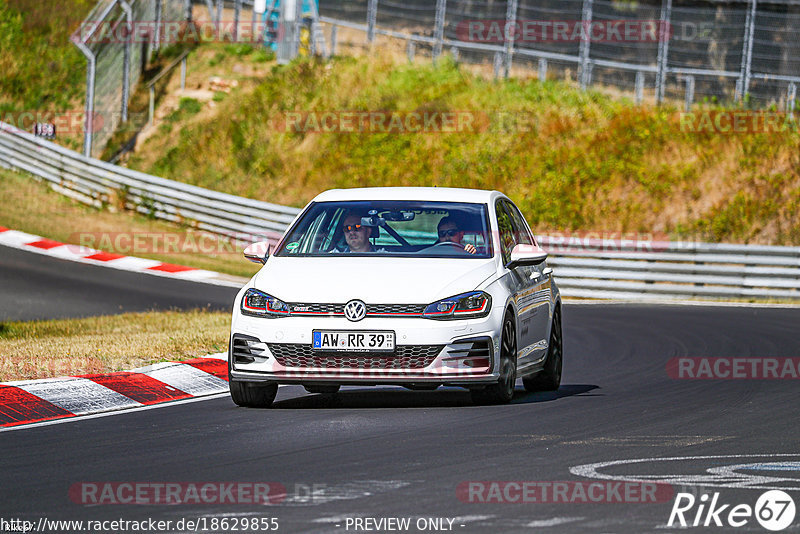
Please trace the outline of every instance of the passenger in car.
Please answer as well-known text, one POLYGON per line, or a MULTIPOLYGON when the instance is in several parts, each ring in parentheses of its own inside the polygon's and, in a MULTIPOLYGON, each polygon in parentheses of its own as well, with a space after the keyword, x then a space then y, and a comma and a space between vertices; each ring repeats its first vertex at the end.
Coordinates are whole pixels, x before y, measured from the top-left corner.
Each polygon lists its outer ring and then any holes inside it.
POLYGON ((462 243, 465 231, 459 228, 460 226, 455 218, 451 216, 444 216, 439 222, 437 228, 438 238, 436 243, 451 242, 463 246, 465 251, 471 254, 475 254, 477 250, 475 246, 469 243, 463 245, 462 243))

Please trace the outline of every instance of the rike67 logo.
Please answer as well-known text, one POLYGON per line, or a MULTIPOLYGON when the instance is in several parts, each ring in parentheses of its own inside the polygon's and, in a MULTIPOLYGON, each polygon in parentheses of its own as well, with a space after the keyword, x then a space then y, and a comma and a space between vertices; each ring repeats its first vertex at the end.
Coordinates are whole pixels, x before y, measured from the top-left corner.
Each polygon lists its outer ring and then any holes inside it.
POLYGON ((734 504, 721 502, 719 491, 711 495, 704 493, 698 498, 690 493, 678 493, 670 514, 667 526, 694 527, 709 527, 714 526, 739 528, 750 524, 754 518, 763 528, 772 531, 782 531, 792 524, 795 518, 796 510, 794 501, 788 493, 780 490, 769 490, 760 495, 754 506, 742 503, 734 504))

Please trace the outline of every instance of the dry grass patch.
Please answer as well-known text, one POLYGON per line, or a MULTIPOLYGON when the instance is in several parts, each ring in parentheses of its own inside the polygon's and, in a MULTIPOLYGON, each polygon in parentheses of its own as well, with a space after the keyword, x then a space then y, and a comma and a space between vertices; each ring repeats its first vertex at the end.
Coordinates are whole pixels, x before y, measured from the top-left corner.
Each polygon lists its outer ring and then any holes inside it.
POLYGON ((0 323, 0 381, 33 379, 118 371, 163 361, 174 361, 227 350, 230 317, 229 313, 198 310, 187 312, 176 311, 137 313, 76 319, 0 323))
POLYGON ((82 245, 112 253, 146 258, 249 278, 259 268, 242 257, 242 245, 229 240, 224 240, 215 235, 125 212, 106 211, 87 206, 52 191, 47 185, 23 174, 0 169, 0 226, 41 236, 69 244, 82 245))

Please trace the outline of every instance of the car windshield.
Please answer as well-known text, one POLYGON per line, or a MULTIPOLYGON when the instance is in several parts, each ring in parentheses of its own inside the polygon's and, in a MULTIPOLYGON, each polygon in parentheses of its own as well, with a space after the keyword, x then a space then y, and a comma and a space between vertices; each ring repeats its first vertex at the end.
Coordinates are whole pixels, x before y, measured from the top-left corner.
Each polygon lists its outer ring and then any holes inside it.
POLYGON ((493 255, 486 204, 416 201, 358 201, 354 202, 323 202, 312 204, 283 240, 275 256, 321 256, 350 255, 465 258, 489 258, 493 255))

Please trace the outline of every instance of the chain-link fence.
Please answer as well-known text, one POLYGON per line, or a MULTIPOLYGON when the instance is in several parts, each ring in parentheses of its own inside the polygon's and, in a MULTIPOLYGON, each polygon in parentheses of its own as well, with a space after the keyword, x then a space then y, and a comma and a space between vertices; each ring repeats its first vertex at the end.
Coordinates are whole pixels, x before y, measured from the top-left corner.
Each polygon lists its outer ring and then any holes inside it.
POLYGON ((185 21, 191 5, 190 0, 101 0, 90 13, 73 36, 73 42, 87 58, 86 123, 84 129, 84 155, 95 157, 102 153, 104 146, 120 125, 128 120, 128 103, 131 92, 138 82, 152 53, 160 48, 161 30, 167 21, 185 21))
POLYGON ((320 0, 321 21, 365 32, 365 43, 372 43, 377 34, 408 39, 409 49, 429 50, 434 59, 441 53, 453 53, 462 61, 493 64, 496 74, 508 74, 511 69, 527 68, 541 77, 565 77, 585 86, 594 83, 618 87, 633 93, 638 102, 648 97, 658 102, 665 98, 685 99, 687 107, 696 101, 725 102, 739 101, 754 106, 792 110, 800 77, 800 1, 792 0, 688 1, 684 0, 336 0, 320 0))

